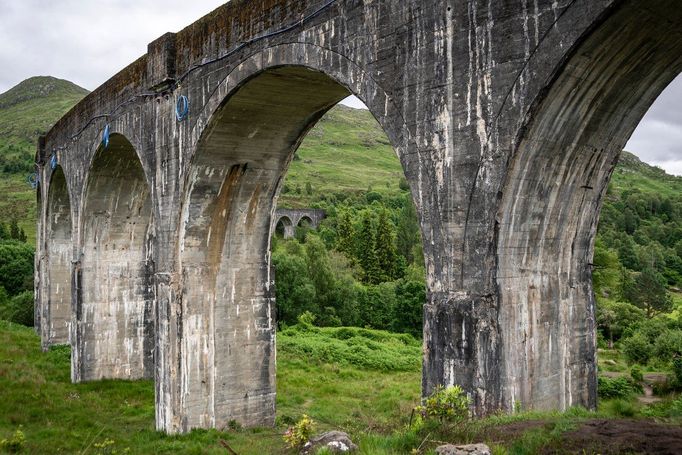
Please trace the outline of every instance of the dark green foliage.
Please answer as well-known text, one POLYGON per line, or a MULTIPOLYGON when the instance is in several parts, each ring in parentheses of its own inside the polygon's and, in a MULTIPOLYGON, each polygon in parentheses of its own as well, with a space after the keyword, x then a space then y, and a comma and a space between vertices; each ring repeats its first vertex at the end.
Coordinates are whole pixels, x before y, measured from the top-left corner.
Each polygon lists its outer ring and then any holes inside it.
POLYGON ((6 291, 0 287, 0 318, 8 321, 27 326, 34 326, 34 296, 32 291, 25 291, 12 297, 8 297, 6 291))
POLYGON ((634 382, 639 383, 643 382, 644 378, 642 370, 640 366, 639 365, 635 365, 631 368, 630 372, 630 376, 634 382))
POLYGON ((601 399, 620 398, 628 398, 641 391, 641 387, 628 377, 609 378, 600 376, 598 379, 598 394, 601 399))
POLYGON ((315 294, 317 302, 320 308, 335 307, 333 296, 335 285, 335 278, 332 271, 327 251, 323 242, 318 237, 310 235, 306 247, 306 255, 308 274, 315 289, 315 294))
POLYGON ((682 330, 665 330, 656 339, 654 345, 654 355, 665 362, 672 362, 673 359, 678 358, 682 358, 682 330))
POLYGON ((619 281, 621 274, 621 268, 617 252, 616 252, 605 247, 602 241, 598 238, 595 243, 592 274, 593 288, 596 295, 603 296, 610 296, 611 291, 619 289, 619 281))
POLYGON ((644 334, 638 332, 626 339, 622 343, 622 348, 623 352, 630 363, 634 363, 647 364, 653 353, 653 345, 644 334))
POLYGON ((618 341, 622 337, 626 331, 630 331, 646 318, 644 311, 637 307, 627 302, 616 301, 605 299, 600 301, 597 307, 597 317, 598 327, 604 336, 609 342, 609 347, 612 348, 614 341, 618 341))
POLYGON ((672 300, 667 290, 665 280, 662 275, 652 268, 647 267, 643 270, 631 281, 624 285, 623 295, 626 299, 645 311, 649 318, 661 313, 666 313, 672 311, 672 300))
POLYGON ((11 295, 15 295, 21 292, 33 289, 34 251, 33 247, 17 240, 5 240, 0 242, 0 285, 11 295))
POLYGON ((383 197, 381 193, 374 191, 370 189, 365 195, 367 203, 370 204, 376 201, 379 202, 383 199, 383 197))
MULTIPOLYGON (((673 371, 675 378, 675 384, 678 389, 682 389, 682 356, 678 356, 673 359, 673 371)), ((682 411, 682 406, 681 409, 682 411)))
POLYGON ((315 293, 315 288, 307 273, 307 265, 305 259, 293 254, 288 254, 284 251, 276 251, 271 258, 275 268, 277 313, 278 321, 290 324, 295 323, 298 315, 306 311, 317 312, 315 293))
MULTIPOLYGON (((397 253, 406 259, 407 264, 415 263, 414 250, 414 246, 420 243, 419 227, 416 210, 409 196, 400 213, 397 226, 397 253)), ((424 258, 419 258, 420 263, 424 258)))
POLYGON ((285 353, 302 357, 312 361, 346 365, 375 370, 386 371, 418 371, 421 366, 421 343, 408 335, 379 331, 373 331, 351 327, 329 328, 314 327, 307 324, 299 324, 281 331, 278 335, 278 349, 285 353))
POLYGON ((376 238, 375 247, 379 271, 379 278, 380 282, 389 281, 396 279, 399 273, 398 267, 396 246, 395 245, 395 236, 394 229, 388 218, 388 212, 382 209, 379 214, 376 232, 376 238))
POLYGON ((423 328, 423 307, 426 301, 425 284, 423 281, 410 281, 400 280, 396 287, 396 296, 395 317, 393 321, 393 331, 408 333, 416 337, 421 337, 423 328))
POLYGON ((377 254, 375 247, 376 243, 376 236, 371 214, 369 211, 365 211, 362 216, 361 225, 358 238, 357 255, 359 263, 363 270, 362 277, 362 281, 367 284, 376 284, 380 282, 382 274, 379 265, 377 254))
POLYGON ((339 214, 338 220, 336 249, 350 258, 354 257, 355 251, 355 240, 356 234, 354 226, 351 219, 351 213, 347 210, 342 210, 339 214))
POLYGON ((26 242, 26 235, 22 228, 19 227, 16 219, 12 219, 10 223, 9 230, 9 234, 11 239, 17 240, 21 242, 26 242))
POLYGON ((387 329, 391 327, 391 323, 394 317, 396 304, 395 283, 379 283, 381 284, 367 286, 362 290, 359 296, 359 305, 361 309, 361 325, 367 327, 378 329, 387 329))

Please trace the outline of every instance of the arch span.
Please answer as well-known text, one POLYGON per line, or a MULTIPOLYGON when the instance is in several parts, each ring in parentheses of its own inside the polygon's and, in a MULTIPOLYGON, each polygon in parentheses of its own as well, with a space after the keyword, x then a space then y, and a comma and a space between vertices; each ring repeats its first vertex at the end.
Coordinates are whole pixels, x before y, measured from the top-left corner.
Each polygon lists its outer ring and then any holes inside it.
POLYGON ((81 220, 81 253, 78 276, 76 345, 80 360, 75 379, 80 381, 107 378, 129 378, 152 377, 153 316, 151 243, 152 215, 150 193, 140 161, 131 143, 122 134, 112 134, 107 148, 100 146, 94 156, 85 187, 81 220))
POLYGON ((188 190, 183 211, 180 253, 183 282, 183 350, 207 353, 196 359, 184 355, 182 396, 189 398, 183 402, 185 416, 182 430, 209 425, 220 427, 233 420, 249 425, 273 424, 274 420, 275 378, 275 336, 274 280, 270 266, 270 238, 274 225, 276 202, 281 183, 295 151, 307 132, 328 110, 349 94, 349 90, 324 73, 300 66, 282 66, 263 71, 252 77, 227 98, 214 115, 201 138, 189 174, 188 190))
POLYGON ((675 1, 655 0, 650 2, 625 2, 576 49, 545 96, 520 142, 508 172, 498 216, 499 226, 497 281, 500 291, 500 319, 508 322, 501 333, 505 374, 502 388, 505 407, 511 410, 518 401, 526 409, 565 409, 574 405, 596 407, 595 303, 591 285, 591 263, 600 207, 612 172, 623 147, 650 105, 682 68, 682 12, 675 1))
POLYGON ((48 186, 46 239, 48 284, 47 322, 49 321, 47 340, 47 345, 68 343, 72 311, 71 304, 71 265, 73 254, 71 204, 65 175, 62 167, 58 165, 52 175, 48 186))
POLYGON ((309 216, 305 215, 298 220, 297 227, 309 227, 313 225, 313 221, 309 216))
POLYGON ((294 235, 294 227, 291 219, 287 215, 282 215, 276 222, 275 229, 275 233, 281 236, 286 239, 291 239, 294 235))

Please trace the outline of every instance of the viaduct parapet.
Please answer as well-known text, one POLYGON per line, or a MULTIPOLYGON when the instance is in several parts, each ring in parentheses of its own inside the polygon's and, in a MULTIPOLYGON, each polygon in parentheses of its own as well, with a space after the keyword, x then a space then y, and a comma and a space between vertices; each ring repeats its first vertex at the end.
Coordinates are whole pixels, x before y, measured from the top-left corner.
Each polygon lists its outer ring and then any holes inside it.
POLYGON ((156 381, 156 428, 173 434, 194 428, 225 427, 232 419, 246 425, 272 425, 275 417, 275 303, 269 244, 279 189, 294 153, 306 133, 327 110, 352 93, 361 99, 384 129, 401 162, 420 219, 428 289, 424 310, 423 394, 440 385, 459 384, 468 392, 475 415, 516 409, 564 409, 576 405, 596 407, 595 311, 590 266, 600 206, 619 153, 648 107, 682 69, 682 11, 678 0, 546 0, 522 1, 445 0, 233 0, 177 33, 168 33, 148 45, 148 52, 83 99, 41 139, 37 153, 39 214, 36 262, 36 316, 44 345, 71 343, 73 381, 147 377, 156 381))

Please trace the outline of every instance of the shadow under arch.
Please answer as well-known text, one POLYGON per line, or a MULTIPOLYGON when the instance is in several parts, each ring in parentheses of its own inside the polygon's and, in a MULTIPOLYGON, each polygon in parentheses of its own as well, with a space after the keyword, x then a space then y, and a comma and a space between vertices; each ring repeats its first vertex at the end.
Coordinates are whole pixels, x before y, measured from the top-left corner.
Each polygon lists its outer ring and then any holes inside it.
POLYGON ((48 301, 46 306, 47 330, 47 345, 69 343, 72 310, 71 303, 71 265, 73 253, 71 205, 67 182, 62 166, 57 165, 51 176, 48 188, 47 203, 47 215, 46 236, 45 243, 47 254, 48 301))
POLYGON ((283 238, 288 239, 293 237, 294 227, 291 219, 287 216, 283 214, 277 221, 275 225, 275 233, 283 238))
POLYGON ((182 277, 182 322, 180 382, 181 432, 197 427, 223 427, 233 420, 247 426, 275 424, 275 302, 274 279, 270 265, 270 242, 277 199, 284 176, 296 150, 307 133, 328 110, 351 93, 347 88, 325 73, 297 65, 281 65, 255 73, 226 97, 215 111, 198 142, 188 175, 182 213, 179 254, 182 277))
POLYGON ((500 294, 500 320, 509 321, 502 333, 502 403, 510 411, 519 403, 523 409, 566 409, 577 404, 594 409, 597 400, 596 373, 595 303, 591 285, 591 259, 601 203, 621 150, 652 102, 682 70, 682 13, 676 1, 655 0, 648 2, 624 1, 602 24, 594 29, 566 61, 526 127, 510 164, 498 213, 497 283, 500 294))
POLYGON ((309 227, 313 225, 313 221, 310 217, 306 216, 302 216, 299 220, 297 227, 309 227))
POLYGON ((81 219, 81 255, 76 277, 78 285, 76 296, 76 340, 72 340, 79 348, 71 351, 78 353, 79 358, 73 359, 74 380, 81 381, 109 378, 124 378, 129 379, 153 376, 154 319, 151 252, 152 208, 150 192, 141 163, 132 144, 122 134, 111 134, 108 147, 100 146, 94 155, 85 186, 81 219))

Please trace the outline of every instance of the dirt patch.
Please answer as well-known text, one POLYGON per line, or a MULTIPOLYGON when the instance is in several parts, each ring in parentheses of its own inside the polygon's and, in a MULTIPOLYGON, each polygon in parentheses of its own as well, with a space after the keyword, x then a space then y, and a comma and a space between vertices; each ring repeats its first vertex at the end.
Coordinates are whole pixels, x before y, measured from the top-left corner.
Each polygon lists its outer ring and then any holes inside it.
POLYGON ((499 426, 487 428, 483 434, 485 440, 489 442, 502 443, 515 440, 521 437, 526 431, 538 428, 543 428, 550 430, 554 427, 554 423, 543 420, 530 420, 524 421, 515 422, 499 426))
POLYGON ((559 443, 549 451, 544 453, 599 453, 604 455, 629 453, 642 454, 666 454, 675 455, 682 454, 682 427, 660 423, 648 420, 620 419, 616 420, 594 419, 583 423, 575 430, 563 434, 559 443))

